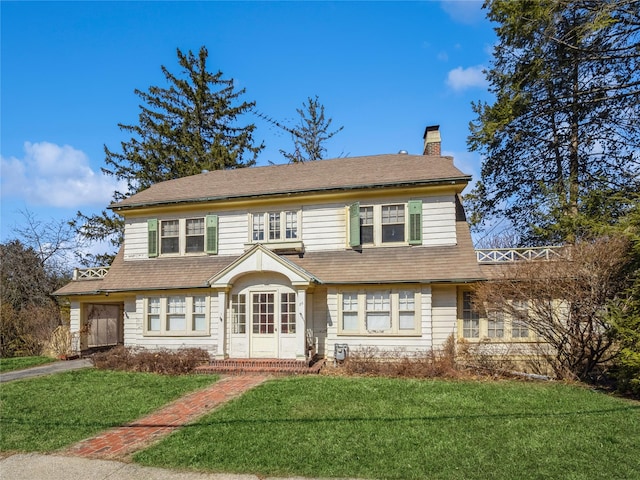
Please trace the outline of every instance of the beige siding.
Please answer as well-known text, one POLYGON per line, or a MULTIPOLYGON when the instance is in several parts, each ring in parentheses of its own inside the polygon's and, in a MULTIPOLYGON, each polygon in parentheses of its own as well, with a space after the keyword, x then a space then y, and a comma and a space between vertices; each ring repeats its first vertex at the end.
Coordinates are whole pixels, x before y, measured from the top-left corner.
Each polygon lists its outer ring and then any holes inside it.
POLYGON ((455 335, 457 322, 457 290, 455 286, 433 286, 432 291, 433 333, 433 344, 434 348, 442 347, 446 340, 451 334, 455 335))
POLYGON ((72 334, 80 332, 81 326, 81 309, 79 301, 71 301, 70 304, 70 331, 72 334))
POLYGON ((423 198, 423 245, 429 246, 444 245, 456 245, 455 198, 453 195, 429 197, 423 198))
POLYGON ((347 223, 346 209, 344 204, 331 204, 333 205, 310 206, 303 207, 302 218, 302 238, 306 251, 336 250, 345 248, 347 223))
POLYGON ((125 224, 125 234, 124 256, 125 260, 138 260, 148 258, 148 241, 147 218, 137 218, 135 219, 127 220, 125 224))
MULTIPOLYGON (((337 250, 345 248, 347 243, 347 203, 334 203, 319 205, 302 205, 301 218, 301 237, 306 251, 318 251, 337 250)), ((455 220, 455 199, 453 195, 429 196, 423 197, 423 246, 456 245, 455 220)), ((189 214, 175 215, 161 215, 152 217, 161 220, 200 217, 212 213, 218 214, 219 232, 218 255, 237 255, 242 254, 250 240, 249 235, 250 216, 247 212, 238 210, 215 212, 199 210, 189 214)), ((128 219, 125 225, 125 260, 137 260, 147 258, 147 244, 148 240, 147 225, 148 216, 128 219)), ((359 198, 361 205, 379 205, 393 203, 404 203, 410 199, 406 197, 376 198, 359 198)), ((288 205, 278 206, 276 210, 296 210, 300 205, 288 205)), ((270 209, 259 209, 254 212, 263 212, 270 209)))
POLYGON ((329 322, 329 310, 327 304, 327 288, 318 288, 314 290, 313 295, 307 294, 308 299, 312 297, 310 308, 312 314, 307 326, 308 329, 311 329, 313 335, 317 342, 317 354, 323 356, 327 353, 326 348, 327 334, 329 322))
POLYGON ((421 329, 423 341, 427 343, 430 348, 433 342, 432 333, 432 325, 433 321, 432 314, 432 292, 430 286, 424 285, 421 290, 420 300, 421 308, 421 329))
POLYGON ((247 243, 249 238, 248 221, 248 214, 245 212, 236 211, 234 212, 224 212, 218 213, 218 224, 219 236, 218 255, 239 255, 243 253, 245 249, 245 243, 247 243))
MULTIPOLYGON (((219 225, 218 250, 220 255, 238 255, 244 252, 245 244, 248 240, 248 216, 246 212, 240 211, 228 211, 226 212, 215 212, 218 217, 219 225)), ((203 211, 195 211, 195 212, 178 216, 174 215, 162 215, 150 217, 143 217, 127 220, 125 227, 125 248, 124 252, 125 260, 138 260, 148 258, 148 240, 147 219, 152 218, 163 220, 181 219, 203 217, 213 212, 203 211)), ((184 232, 181 231, 181 238, 184 238, 184 232)))
POLYGON ((422 334, 414 336, 390 336, 338 335, 338 291, 331 287, 327 293, 327 316, 328 320, 327 329, 326 349, 325 353, 328 359, 333 359, 336 344, 348 344, 350 351, 370 351, 375 352, 379 355, 389 354, 414 353, 430 351, 432 345, 431 338, 431 292, 429 286, 424 286, 421 291, 421 316, 422 334))
MULTIPOLYGON (((210 335, 206 336, 188 337, 152 336, 144 336, 144 296, 138 296, 134 299, 125 301, 125 311, 124 342, 126 346, 139 346, 144 348, 153 350, 162 349, 201 348, 207 350, 211 354, 215 354, 217 349, 216 339, 213 325, 211 327, 210 335)), ((219 318, 210 314, 210 319, 211 323, 220 323, 214 321, 219 318)), ((212 310, 215 303, 217 311, 217 302, 211 301, 212 310)), ((215 332, 217 335, 217 326, 215 326, 215 332)))

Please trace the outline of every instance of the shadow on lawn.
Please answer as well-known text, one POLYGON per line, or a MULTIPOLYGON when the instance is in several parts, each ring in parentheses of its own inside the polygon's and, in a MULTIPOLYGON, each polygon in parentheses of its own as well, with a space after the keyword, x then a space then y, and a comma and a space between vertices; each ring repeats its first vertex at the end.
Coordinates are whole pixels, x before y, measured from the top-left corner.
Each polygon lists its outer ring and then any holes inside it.
MULTIPOLYGON (((540 412, 501 414, 472 414, 399 417, 356 417, 314 418, 267 418, 219 420, 214 418, 198 421, 180 426, 180 428, 189 428, 207 426, 226 425, 277 424, 314 423, 375 422, 391 423, 412 422, 419 421, 426 422, 460 420, 462 421, 483 419, 488 420, 541 418, 567 418, 572 417, 581 418, 619 412, 640 413, 640 405, 631 405, 622 407, 607 409, 564 412, 540 412)), ((67 423, 60 419, 54 421, 21 419, 10 420, 5 418, 0 420, 0 426, 7 429, 14 425, 36 425, 40 427, 47 426, 54 427, 67 426, 85 427, 95 429, 99 428, 104 430, 119 427, 130 427, 135 428, 146 427, 151 428, 176 427, 176 424, 170 424, 135 422, 122 424, 115 422, 80 422, 76 421, 67 423)))

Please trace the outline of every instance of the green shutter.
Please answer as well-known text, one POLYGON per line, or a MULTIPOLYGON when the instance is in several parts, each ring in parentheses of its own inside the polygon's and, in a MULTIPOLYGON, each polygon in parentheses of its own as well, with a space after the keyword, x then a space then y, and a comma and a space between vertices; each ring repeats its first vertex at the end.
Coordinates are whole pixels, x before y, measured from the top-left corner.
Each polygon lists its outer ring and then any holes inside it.
POLYGON ((360 208, 359 201, 349 206, 349 223, 348 227, 349 231, 349 245, 352 247, 356 247, 361 245, 360 232, 360 208))
POLYGON ((158 219, 148 219, 147 223, 148 225, 148 258, 158 257, 158 219))
POLYGON ((218 215, 206 215, 206 253, 213 254, 218 254, 218 215))
POLYGON ((410 200, 408 203, 409 229, 409 245, 422 245, 422 200, 410 200))

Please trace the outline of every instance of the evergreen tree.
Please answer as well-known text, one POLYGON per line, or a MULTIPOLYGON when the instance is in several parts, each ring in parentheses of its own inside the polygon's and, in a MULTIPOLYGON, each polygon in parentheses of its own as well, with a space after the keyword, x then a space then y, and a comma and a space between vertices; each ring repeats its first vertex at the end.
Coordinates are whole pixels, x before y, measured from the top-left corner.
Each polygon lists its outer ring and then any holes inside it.
POLYGON ((290 163, 301 163, 307 161, 321 160, 326 152, 325 142, 341 131, 344 127, 342 126, 332 132, 328 132, 333 119, 325 119, 324 106, 320 103, 317 94, 314 98, 308 97, 307 103, 303 103, 302 108, 296 110, 300 117, 298 124, 292 128, 287 129, 291 135, 294 143, 294 148, 293 152, 287 152, 281 149, 280 152, 290 163))
MULTIPOLYGON (((119 124, 120 129, 132 135, 130 140, 121 142, 121 151, 114 151, 105 146, 106 166, 101 171, 124 182, 126 190, 114 192, 113 200, 117 202, 150 186, 155 183, 200 173, 204 170, 231 169, 252 166, 264 145, 254 145, 253 135, 255 124, 242 125, 239 118, 254 107, 255 103, 239 100, 246 90, 235 90, 233 79, 225 79, 222 72, 210 73, 207 69, 208 50, 203 46, 196 57, 191 51, 184 53, 177 48, 178 63, 182 70, 180 75, 174 75, 164 66, 160 67, 169 87, 151 86, 147 92, 136 89, 135 93, 141 100, 138 125, 119 124)), ((97 241, 109 240, 115 248, 122 243, 123 220, 119 217, 104 211, 98 215, 86 216, 79 212, 72 224, 86 239, 97 241)), ((88 258, 84 263, 107 262, 112 255, 107 254, 88 258)))
POLYGON ((573 241, 577 236, 574 219, 593 208, 593 192, 609 192, 617 195, 640 190, 640 130, 637 126, 640 115, 640 3, 636 0, 539 0, 533 1, 489 0, 486 5, 489 19, 497 23, 498 42, 494 50, 493 64, 486 74, 496 98, 493 104, 480 103, 472 105, 478 118, 470 126, 469 147, 484 155, 480 181, 469 197, 473 220, 480 221, 503 215, 523 234, 524 243, 573 241))
POLYGON ((302 108, 296 110, 300 118, 297 125, 291 127, 258 111, 254 110, 254 114, 290 134, 294 144, 292 153, 280 148, 279 152, 291 163, 299 163, 323 159, 326 152, 325 142, 344 129, 343 125, 330 133, 329 131, 333 119, 325 119, 324 105, 320 103, 317 94, 314 98, 308 97, 307 102, 302 104, 302 108))

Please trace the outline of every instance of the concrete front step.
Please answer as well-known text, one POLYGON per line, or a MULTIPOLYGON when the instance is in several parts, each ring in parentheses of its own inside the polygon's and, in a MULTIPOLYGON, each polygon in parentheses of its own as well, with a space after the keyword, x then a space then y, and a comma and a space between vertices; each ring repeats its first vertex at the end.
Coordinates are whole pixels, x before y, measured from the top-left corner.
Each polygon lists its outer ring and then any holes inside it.
POLYGON ((221 373, 233 375, 248 374, 292 375, 309 374, 318 374, 324 365, 324 360, 317 361, 310 366, 306 361, 280 359, 261 359, 252 358, 248 359, 236 359, 212 360, 209 365, 200 366, 195 369, 196 373, 205 374, 210 373, 221 373))

